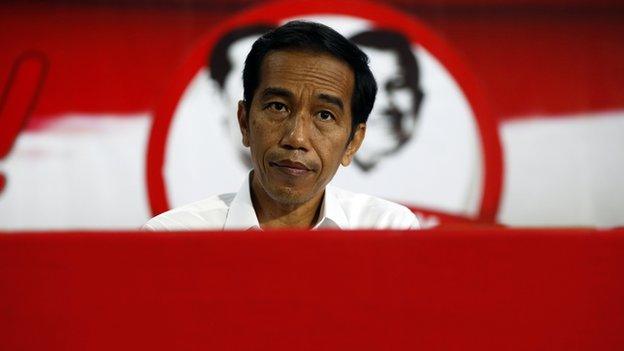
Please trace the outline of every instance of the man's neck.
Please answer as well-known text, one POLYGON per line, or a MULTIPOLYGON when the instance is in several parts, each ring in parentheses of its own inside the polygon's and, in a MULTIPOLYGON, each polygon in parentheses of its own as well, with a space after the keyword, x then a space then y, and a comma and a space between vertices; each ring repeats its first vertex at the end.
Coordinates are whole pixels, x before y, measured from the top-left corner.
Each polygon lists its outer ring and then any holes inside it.
POLYGON ((250 181, 250 190, 253 206, 261 228, 263 229, 274 228, 310 228, 315 225, 318 220, 320 214, 320 210, 324 194, 323 192, 306 202, 298 204, 285 204, 277 202, 267 194, 258 180, 252 174, 250 181))

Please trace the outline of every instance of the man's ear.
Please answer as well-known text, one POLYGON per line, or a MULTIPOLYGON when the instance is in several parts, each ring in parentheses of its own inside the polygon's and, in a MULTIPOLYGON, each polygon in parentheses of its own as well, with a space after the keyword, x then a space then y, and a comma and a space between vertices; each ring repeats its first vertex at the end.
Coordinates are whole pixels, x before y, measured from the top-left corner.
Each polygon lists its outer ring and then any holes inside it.
POLYGON ((346 167, 350 164, 355 154, 360 147, 364 139, 366 130, 366 123, 360 123, 355 127, 355 131, 353 137, 347 146, 344 154, 342 158, 341 164, 346 167))
POLYGON ((246 105, 244 101, 240 100, 238 103, 237 117, 239 126, 242 136, 242 142, 245 147, 249 147, 249 120, 246 105))

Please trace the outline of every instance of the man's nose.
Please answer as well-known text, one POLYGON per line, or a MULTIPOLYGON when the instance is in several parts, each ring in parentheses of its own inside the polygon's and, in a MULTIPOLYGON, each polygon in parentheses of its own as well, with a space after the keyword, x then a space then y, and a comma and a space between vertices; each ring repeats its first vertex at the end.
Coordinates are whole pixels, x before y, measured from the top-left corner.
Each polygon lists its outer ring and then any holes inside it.
POLYGON ((280 144, 283 148, 307 151, 309 150, 309 145, 308 132, 310 122, 305 113, 301 112, 291 115, 284 123, 284 132, 280 144))

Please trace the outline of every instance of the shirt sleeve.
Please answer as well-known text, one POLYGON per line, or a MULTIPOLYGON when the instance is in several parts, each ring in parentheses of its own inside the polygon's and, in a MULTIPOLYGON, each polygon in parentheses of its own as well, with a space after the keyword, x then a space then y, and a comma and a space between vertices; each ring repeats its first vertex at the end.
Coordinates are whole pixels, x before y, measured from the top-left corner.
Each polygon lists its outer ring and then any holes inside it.
POLYGON ((409 227, 410 230, 415 230, 422 229, 419 218, 414 213, 414 216, 409 227))
POLYGON ((142 226, 140 230, 143 231, 162 231, 167 230, 165 226, 156 219, 152 218, 146 223, 142 226))
POLYGON ((402 205, 399 211, 395 212, 397 216, 395 224, 391 227, 395 229, 410 230, 417 230, 422 229, 422 225, 418 216, 408 208, 402 205))

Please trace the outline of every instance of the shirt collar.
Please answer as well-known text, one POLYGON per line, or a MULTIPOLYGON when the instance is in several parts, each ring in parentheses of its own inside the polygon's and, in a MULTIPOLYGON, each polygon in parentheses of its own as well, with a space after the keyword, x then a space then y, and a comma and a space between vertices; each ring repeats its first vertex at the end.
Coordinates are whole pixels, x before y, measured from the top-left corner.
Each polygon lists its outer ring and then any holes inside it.
MULTIPOLYGON (((250 187, 250 179, 252 174, 251 172, 246 176, 242 185, 232 201, 227 214, 223 229, 228 230, 238 230, 261 229, 255 212, 251 198, 250 187)), ((312 229, 329 229, 333 228, 344 229, 349 229, 349 222, 345 213, 339 202, 336 192, 331 186, 327 186, 325 191, 318 222, 312 229)))
POLYGON ((332 228, 345 229, 349 229, 349 222, 345 213, 339 201, 334 188, 328 185, 325 190, 323 202, 322 204, 318 222, 313 229, 321 229, 323 228, 328 229, 332 228))
POLYGON ((250 183, 251 171, 246 177, 241 187, 230 205, 226 218, 224 226, 224 230, 236 230, 261 229, 255 212, 251 198, 250 189, 250 183))

